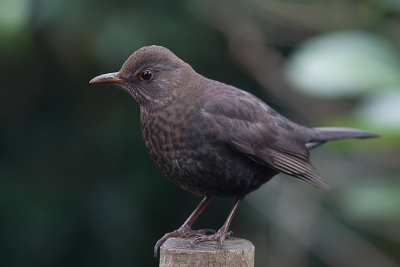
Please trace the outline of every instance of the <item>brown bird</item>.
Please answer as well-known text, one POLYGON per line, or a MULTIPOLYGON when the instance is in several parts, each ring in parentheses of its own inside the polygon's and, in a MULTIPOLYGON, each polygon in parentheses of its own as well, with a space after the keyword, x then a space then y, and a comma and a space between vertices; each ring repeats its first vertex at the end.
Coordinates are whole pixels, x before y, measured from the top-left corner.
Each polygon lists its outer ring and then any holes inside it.
POLYGON ((125 62, 119 72, 101 75, 92 79, 90 83, 116 84, 128 92, 140 105, 142 135, 150 156, 158 168, 173 182, 182 188, 196 195, 203 197, 202 201, 180 228, 163 236, 155 245, 154 252, 156 257, 159 247, 170 237, 196 236, 195 242, 218 240, 222 242, 232 234, 228 229, 239 204, 247 194, 257 189, 278 173, 283 173, 307 182, 325 191, 329 188, 316 172, 309 159, 309 150, 323 144, 328 141, 349 138, 378 138, 377 134, 356 129, 331 127, 309 128, 296 124, 281 115, 255 96, 232 86, 206 78, 195 72, 190 65, 181 60, 168 49, 158 46, 148 46, 135 51, 125 62), (209 229, 199 230, 192 230, 192 224, 214 197, 236 198, 235 203, 226 221, 218 232, 209 229))

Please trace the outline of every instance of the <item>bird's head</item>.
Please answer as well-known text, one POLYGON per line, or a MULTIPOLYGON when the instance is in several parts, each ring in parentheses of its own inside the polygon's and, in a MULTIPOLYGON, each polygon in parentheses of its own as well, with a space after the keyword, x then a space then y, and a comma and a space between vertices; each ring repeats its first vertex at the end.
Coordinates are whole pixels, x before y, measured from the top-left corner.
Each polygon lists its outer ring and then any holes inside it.
POLYGON ((142 107, 154 109, 160 108, 172 102, 176 97, 178 93, 178 89, 186 86, 182 85, 189 74, 194 72, 192 68, 186 63, 173 54, 170 50, 160 46, 148 46, 139 49, 128 58, 118 72, 105 74, 93 78, 89 83, 94 84, 102 83, 105 84, 114 84, 120 86, 125 90, 130 93, 133 97, 142 107))

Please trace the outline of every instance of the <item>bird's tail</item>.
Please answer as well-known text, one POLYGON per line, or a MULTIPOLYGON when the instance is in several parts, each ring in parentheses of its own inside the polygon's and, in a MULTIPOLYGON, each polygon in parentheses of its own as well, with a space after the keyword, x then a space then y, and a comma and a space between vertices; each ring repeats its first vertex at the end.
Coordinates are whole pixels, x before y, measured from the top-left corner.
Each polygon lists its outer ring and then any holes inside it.
POLYGON ((371 138, 376 138, 381 135, 374 133, 365 131, 358 129, 353 128, 335 127, 317 127, 315 128, 310 128, 313 132, 312 137, 306 145, 309 149, 314 148, 328 141, 338 140, 352 138, 362 139, 371 138))
POLYGON ((376 138, 380 136, 380 135, 375 133, 369 132, 362 130, 353 128, 335 127, 315 127, 317 128, 312 128, 315 130, 314 141, 324 142, 328 141, 344 139, 351 138, 356 138, 360 139, 369 138, 376 138))

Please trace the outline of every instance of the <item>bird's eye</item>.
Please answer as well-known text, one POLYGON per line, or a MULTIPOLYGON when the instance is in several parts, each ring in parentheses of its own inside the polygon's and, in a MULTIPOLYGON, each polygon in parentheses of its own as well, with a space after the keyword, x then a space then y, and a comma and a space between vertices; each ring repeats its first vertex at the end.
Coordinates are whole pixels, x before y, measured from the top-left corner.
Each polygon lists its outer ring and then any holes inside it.
POLYGON ((141 81, 145 82, 148 81, 153 78, 153 73, 149 70, 145 70, 141 72, 139 77, 141 81))

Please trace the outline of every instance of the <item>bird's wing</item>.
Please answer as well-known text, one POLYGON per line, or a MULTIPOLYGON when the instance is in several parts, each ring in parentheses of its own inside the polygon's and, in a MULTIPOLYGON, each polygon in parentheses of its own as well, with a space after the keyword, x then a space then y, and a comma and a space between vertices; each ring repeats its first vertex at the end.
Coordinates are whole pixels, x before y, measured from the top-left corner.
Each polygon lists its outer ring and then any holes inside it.
POLYGON ((298 125, 291 122, 279 114, 260 100, 252 95, 242 91, 235 91, 230 95, 219 95, 210 99, 204 104, 202 109, 203 115, 212 118, 221 127, 226 142, 232 149, 240 152, 260 164, 265 165, 275 170, 305 181, 321 189, 327 190, 329 188, 319 176, 309 160, 309 152, 305 145, 305 141, 298 137, 295 131, 297 126, 300 134, 303 129, 298 125))

